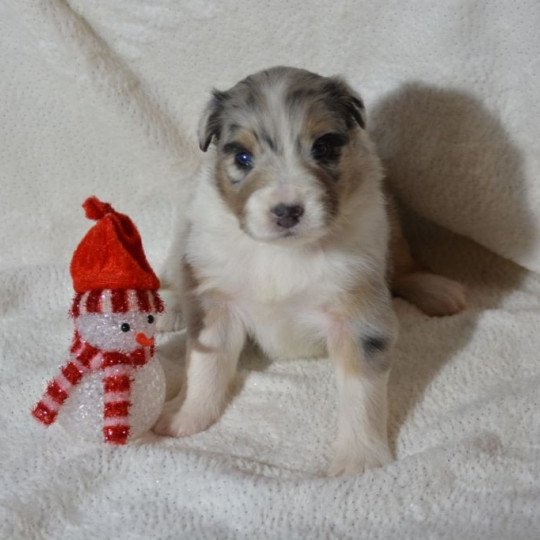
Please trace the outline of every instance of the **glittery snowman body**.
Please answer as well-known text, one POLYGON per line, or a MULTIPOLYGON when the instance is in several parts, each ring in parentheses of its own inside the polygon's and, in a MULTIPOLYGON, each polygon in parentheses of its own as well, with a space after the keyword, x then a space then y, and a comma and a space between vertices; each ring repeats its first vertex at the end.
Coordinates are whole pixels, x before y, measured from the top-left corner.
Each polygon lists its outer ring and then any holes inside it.
MULTIPOLYGON (((104 406, 103 373, 99 370, 86 376, 66 401, 58 417, 58 421, 70 434, 78 439, 94 442, 103 442, 103 414, 104 406)), ((158 359, 154 356, 148 363, 135 369, 132 376, 131 405, 129 412, 130 435, 129 440, 139 437, 151 429, 157 420, 162 410, 165 398, 165 378, 163 369, 158 359)))
POLYGON ((104 412, 106 402, 114 399, 114 392, 107 395, 104 383, 104 377, 118 375, 128 375, 130 380, 129 398, 130 404, 127 419, 129 426, 129 441, 148 431, 155 423, 162 409, 165 398, 165 376, 160 362, 153 354, 155 327, 155 314, 146 312, 130 311, 125 313, 86 313, 74 319, 76 330, 82 344, 81 350, 88 346, 95 348, 99 351, 91 362, 92 368, 73 389, 59 413, 58 421, 70 434, 79 439, 98 442, 103 440, 104 412), (108 353, 121 355, 127 357, 136 351, 140 352, 145 361, 142 365, 128 366, 122 364, 106 368, 102 367, 108 353))

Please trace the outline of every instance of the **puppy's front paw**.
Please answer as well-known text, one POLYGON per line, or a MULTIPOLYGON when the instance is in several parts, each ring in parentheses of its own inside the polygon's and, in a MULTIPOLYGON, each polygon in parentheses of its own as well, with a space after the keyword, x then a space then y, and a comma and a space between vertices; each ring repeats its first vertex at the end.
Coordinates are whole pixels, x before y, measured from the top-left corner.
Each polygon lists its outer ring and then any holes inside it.
POLYGON ((154 433, 165 436, 174 437, 185 437, 190 436, 205 430, 216 420, 215 416, 201 412, 195 413, 186 411, 183 407, 181 410, 176 412, 164 411, 156 423, 153 428, 154 433))
POLYGON ((379 448, 360 448, 353 444, 338 444, 336 448, 335 453, 328 470, 328 476, 335 476, 361 474, 369 469, 381 467, 392 461, 392 456, 386 444, 381 444, 379 448))

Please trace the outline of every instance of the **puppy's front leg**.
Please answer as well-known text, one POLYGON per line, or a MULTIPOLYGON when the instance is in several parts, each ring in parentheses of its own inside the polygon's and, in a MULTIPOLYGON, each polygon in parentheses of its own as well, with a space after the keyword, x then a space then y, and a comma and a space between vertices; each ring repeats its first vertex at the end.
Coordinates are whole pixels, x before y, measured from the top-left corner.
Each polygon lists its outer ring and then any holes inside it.
POLYGON ((388 351, 394 339, 392 324, 385 326, 384 330, 376 329, 378 325, 358 329, 358 323, 337 321, 328 340, 328 352, 335 367, 338 391, 338 429, 334 449, 334 454, 329 470, 329 475, 352 474, 361 473, 370 468, 381 466, 391 461, 392 457, 388 446, 387 425, 387 386, 389 371, 388 351))
POLYGON ((228 390, 236 371, 237 362, 245 341, 245 330, 241 321, 224 301, 206 306, 202 329, 189 328, 190 321, 188 321, 188 349, 187 389, 185 399, 179 408, 178 400, 172 400, 172 406, 167 407, 154 427, 155 433, 176 437, 188 436, 204 430, 217 420, 226 405, 228 390))

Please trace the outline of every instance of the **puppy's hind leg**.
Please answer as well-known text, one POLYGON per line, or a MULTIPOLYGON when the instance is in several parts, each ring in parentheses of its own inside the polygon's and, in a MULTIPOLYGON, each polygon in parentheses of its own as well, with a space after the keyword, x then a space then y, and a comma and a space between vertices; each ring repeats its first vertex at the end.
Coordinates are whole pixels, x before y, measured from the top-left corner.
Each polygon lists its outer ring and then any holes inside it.
POLYGON ((440 316, 453 315, 462 311, 466 307, 465 294, 465 289, 460 283, 436 274, 424 271, 418 271, 402 275, 395 278, 392 284, 392 291, 394 295, 402 298, 417 306, 422 311, 428 315, 433 316, 440 316))
POLYGON ((391 253, 393 270, 391 278, 391 288, 393 295, 403 298, 416 306, 427 315, 434 316, 443 316, 456 314, 463 310, 466 305, 464 286, 455 281, 431 272, 415 261, 410 251, 409 245, 402 233, 401 228, 397 220, 392 220, 392 230, 391 253))

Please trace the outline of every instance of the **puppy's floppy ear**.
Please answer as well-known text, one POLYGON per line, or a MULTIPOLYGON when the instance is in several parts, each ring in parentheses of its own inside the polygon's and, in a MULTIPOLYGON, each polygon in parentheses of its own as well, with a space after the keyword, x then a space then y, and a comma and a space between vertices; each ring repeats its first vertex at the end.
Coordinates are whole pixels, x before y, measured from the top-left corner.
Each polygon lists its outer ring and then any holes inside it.
POLYGON ((334 102, 345 116, 348 127, 352 127, 354 121, 362 128, 365 129, 366 123, 366 113, 363 101, 358 93, 354 91, 342 77, 336 76, 328 79, 326 90, 329 96, 334 102))
POLYGON ((228 93, 214 90, 210 99, 206 106, 199 122, 198 133, 199 146, 203 152, 206 152, 211 143, 213 138, 219 138, 221 130, 223 106, 228 97, 228 93))

